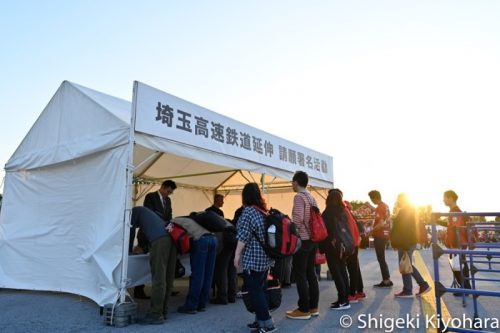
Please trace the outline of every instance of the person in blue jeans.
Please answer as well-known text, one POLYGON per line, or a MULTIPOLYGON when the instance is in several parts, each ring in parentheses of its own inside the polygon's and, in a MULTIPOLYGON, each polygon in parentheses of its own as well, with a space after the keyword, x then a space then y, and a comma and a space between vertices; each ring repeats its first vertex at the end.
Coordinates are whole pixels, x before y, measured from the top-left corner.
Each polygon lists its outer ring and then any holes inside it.
POLYGON ((247 326, 253 330, 251 332, 267 333, 276 331, 272 318, 269 312, 269 308, 266 295, 267 277, 269 269, 274 263, 266 254, 256 237, 257 237, 263 242, 265 238, 264 219, 264 214, 267 210, 266 204, 261 194, 258 184, 254 183, 249 183, 245 185, 242 194, 242 202, 245 207, 237 222, 237 236, 238 242, 235 254, 234 265, 237 269, 241 264, 243 271, 243 276, 245 285, 255 309, 255 321, 247 326))
POLYGON ((190 250, 190 257, 191 273, 189 285, 189 289, 184 306, 178 307, 178 313, 195 314, 199 311, 205 311, 206 305, 209 299, 209 294, 212 284, 215 264, 217 241, 216 236, 208 231, 191 218, 181 217, 171 220, 185 229, 192 239, 190 250))
MULTIPOLYGON (((410 202, 409 197, 404 193, 398 194, 397 204, 399 211, 393 220, 393 224, 391 232, 391 243, 394 248, 398 249, 398 261, 400 261, 403 256, 404 252, 407 252, 411 262, 413 251, 414 251, 418 240, 417 239, 418 224, 419 223, 415 207, 410 202)), ((403 290, 400 292, 395 294, 395 297, 402 298, 412 298, 413 295, 412 276, 419 286, 419 289, 415 296, 421 296, 430 291, 431 289, 428 283, 423 278, 414 265, 412 263, 412 273, 402 274, 403 286, 403 290)))

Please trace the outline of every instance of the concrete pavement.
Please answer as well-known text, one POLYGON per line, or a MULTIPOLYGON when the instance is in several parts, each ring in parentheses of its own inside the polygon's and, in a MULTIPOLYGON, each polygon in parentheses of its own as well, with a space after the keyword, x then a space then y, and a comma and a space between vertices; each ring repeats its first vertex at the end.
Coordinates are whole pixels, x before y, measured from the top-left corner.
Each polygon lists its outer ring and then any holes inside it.
MULTIPOLYGON (((104 325, 104 320, 99 314, 99 307, 93 302, 83 297, 62 293, 10 290, 0 290, 0 332, 166 332, 249 332, 246 324, 253 321, 253 315, 247 312, 241 299, 234 304, 226 305, 209 305, 206 312, 194 315, 180 314, 175 311, 183 302, 187 289, 187 279, 176 280, 176 290, 182 291, 179 296, 173 297, 170 305, 171 311, 168 320, 162 325, 154 326, 131 325, 124 328, 116 328, 104 325)), ((380 282, 381 278, 378 263, 373 249, 360 250, 360 260, 367 299, 352 305, 351 309, 346 311, 334 311, 329 309, 330 303, 336 301, 336 290, 333 282, 323 278, 320 284, 320 316, 309 320, 291 320, 285 318, 285 311, 296 308, 297 296, 295 285, 288 289, 283 289, 283 299, 281 307, 272 314, 279 332, 399 332, 403 331, 418 332, 434 331, 426 329, 426 315, 432 315, 433 293, 429 293, 425 298, 401 299, 394 298, 393 294, 402 290, 402 282, 397 263, 397 252, 392 250, 385 252, 395 287, 387 289, 372 288, 373 284, 380 282), (350 328, 343 328, 342 325, 350 324, 350 328)), ((444 303, 452 318, 462 318, 463 314, 472 318, 472 297, 467 298, 466 308, 462 307, 462 299, 451 295, 444 295, 444 303)), ((500 298, 479 297, 479 315, 484 318, 500 318, 500 298)), ((420 265, 427 267, 427 278, 433 276, 431 250, 418 251, 422 259, 420 265)), ((443 259, 440 263, 443 285, 450 286, 452 277, 447 261, 443 259)), ((481 289, 500 290, 498 283, 480 283, 481 289)), ((149 301, 138 300, 140 313, 144 313, 149 307, 149 301)), ((500 331, 496 328, 489 331, 500 331)), ((418 287, 414 284, 415 292, 418 287)))

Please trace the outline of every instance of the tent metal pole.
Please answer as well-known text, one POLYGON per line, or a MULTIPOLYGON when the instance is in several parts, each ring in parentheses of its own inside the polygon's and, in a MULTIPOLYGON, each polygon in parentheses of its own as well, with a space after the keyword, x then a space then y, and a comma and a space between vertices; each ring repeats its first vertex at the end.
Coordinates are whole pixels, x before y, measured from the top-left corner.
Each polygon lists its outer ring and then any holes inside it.
POLYGON ((192 174, 181 175, 171 176, 159 178, 146 178, 144 179, 153 182, 161 182, 168 179, 175 179, 191 177, 203 176, 231 172, 240 171, 236 169, 228 169, 230 170, 225 170, 208 172, 192 174))
POLYGON ((239 170, 239 172, 244 179, 248 181, 246 182, 250 182, 248 183, 252 182, 244 175, 243 170, 239 170))
POLYGON ((137 166, 136 169, 138 169, 142 168, 147 162, 148 164, 145 168, 140 174, 136 175, 136 177, 140 177, 143 176, 156 162, 165 154, 162 152, 155 152, 148 157, 137 166))
POLYGON ((135 80, 133 90, 133 101, 132 105, 128 149, 128 160, 126 172, 126 184, 125 207, 123 225, 122 263, 119 296, 119 303, 124 303, 126 300, 126 296, 127 292, 126 289, 128 282, 128 253, 131 223, 132 203, 132 192, 134 171, 133 158, 134 146, 135 120, 137 105, 137 96, 138 82, 135 80))
POLYGON ((326 198, 323 193, 319 192, 317 188, 313 187, 310 188, 315 192, 321 197, 326 200, 326 198))
MULTIPOLYGON (((140 190, 140 193, 139 190, 136 194, 136 197, 134 198, 134 202, 138 202, 137 201, 148 193, 150 192, 150 191, 154 186, 154 184, 146 184, 145 188, 140 190)), ((137 184, 135 185, 139 187, 139 185, 138 183, 134 183, 137 184)))
POLYGON ((214 196, 216 192, 216 191, 226 183, 230 179, 237 173, 241 170, 234 170, 236 171, 232 172, 230 176, 229 176, 214 189, 214 196))
POLYGON ((207 191, 203 190, 205 191, 202 191, 205 196, 206 197, 208 202, 212 202, 213 199, 216 192, 215 191, 215 190, 208 191, 211 192, 212 196, 211 199, 207 193, 207 191))

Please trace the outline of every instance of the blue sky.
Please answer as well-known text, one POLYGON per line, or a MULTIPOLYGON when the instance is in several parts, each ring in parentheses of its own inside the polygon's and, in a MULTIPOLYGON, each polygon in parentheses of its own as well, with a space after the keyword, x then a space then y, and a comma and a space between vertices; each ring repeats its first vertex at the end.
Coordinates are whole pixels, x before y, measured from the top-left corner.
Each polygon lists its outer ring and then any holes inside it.
POLYGON ((496 115, 500 108, 500 1, 355 1, 83 1, 11 1, 3 4, 0 13, 0 58, 2 79, 0 83, 0 163, 4 165, 64 79, 131 101, 133 80, 138 80, 207 108, 334 157, 334 177, 336 185, 344 190, 347 199, 368 200, 367 192, 377 187, 391 207, 399 192, 405 191, 419 203, 432 203, 436 210, 444 210, 441 200, 442 192, 450 188, 458 191, 460 205, 468 211, 499 211, 499 188, 496 115))

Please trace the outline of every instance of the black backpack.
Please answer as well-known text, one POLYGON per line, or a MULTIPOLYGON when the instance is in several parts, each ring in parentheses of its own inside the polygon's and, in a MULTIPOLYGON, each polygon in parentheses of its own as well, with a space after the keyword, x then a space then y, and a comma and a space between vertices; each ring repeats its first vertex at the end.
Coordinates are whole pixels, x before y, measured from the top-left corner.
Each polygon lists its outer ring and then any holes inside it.
POLYGON ((278 259, 290 256, 296 253, 301 246, 301 241, 297 230, 294 223, 292 223, 289 217, 276 209, 270 209, 268 213, 255 206, 254 207, 265 215, 264 226, 265 234, 265 238, 263 242, 254 232, 253 234, 269 257, 274 259, 278 259))
POLYGON ((346 257, 353 254, 355 250, 355 246, 353 238, 350 232, 348 223, 347 219, 349 218, 345 214, 345 219, 341 218, 334 224, 335 229, 335 233, 334 237, 336 241, 336 245, 335 245, 338 249, 340 253, 341 258, 346 257))

